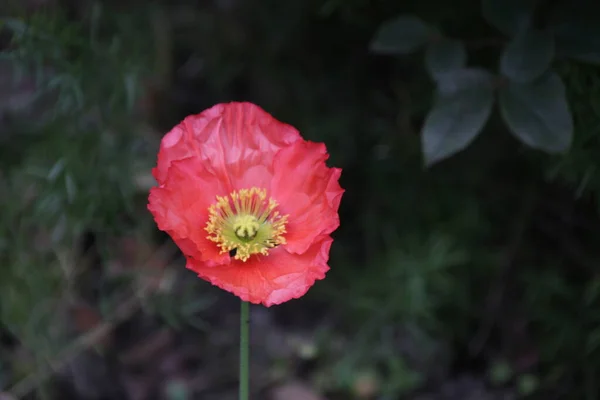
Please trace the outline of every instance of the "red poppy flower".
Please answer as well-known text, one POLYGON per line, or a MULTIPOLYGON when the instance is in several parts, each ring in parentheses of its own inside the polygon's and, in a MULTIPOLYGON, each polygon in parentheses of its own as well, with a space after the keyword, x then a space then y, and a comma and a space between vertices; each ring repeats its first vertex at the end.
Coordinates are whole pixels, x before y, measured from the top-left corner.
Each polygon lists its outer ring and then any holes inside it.
POLYGON ((330 235, 339 225, 338 209, 343 191, 338 182, 342 169, 326 167, 328 155, 324 144, 304 141, 296 129, 275 119, 258 106, 248 103, 229 103, 217 105, 197 115, 190 115, 163 137, 154 174, 159 186, 151 189, 148 208, 153 215, 159 228, 169 234, 186 256, 187 267, 209 282, 238 296, 243 300, 269 306, 300 297, 319 279, 323 279, 328 269, 329 250, 332 242, 330 235))

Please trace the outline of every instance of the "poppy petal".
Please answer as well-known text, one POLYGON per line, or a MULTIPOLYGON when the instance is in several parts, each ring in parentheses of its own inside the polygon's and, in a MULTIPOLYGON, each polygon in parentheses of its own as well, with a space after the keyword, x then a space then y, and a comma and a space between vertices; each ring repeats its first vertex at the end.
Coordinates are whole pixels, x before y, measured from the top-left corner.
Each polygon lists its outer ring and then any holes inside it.
POLYGON ((168 233, 186 256, 188 268, 195 271, 200 277, 238 296, 243 300, 270 306, 300 297, 319 279, 323 279, 328 269, 329 250, 333 239, 329 236, 339 225, 338 209, 343 191, 339 184, 341 169, 326 167, 328 155, 324 145, 304 141, 296 129, 275 119, 261 108, 253 104, 232 102, 217 105, 199 114, 187 117, 162 138, 156 167, 151 171, 160 185, 150 190, 148 207, 160 229, 168 233), (240 242, 234 223, 244 228, 247 236, 251 229, 268 229, 267 219, 273 231, 261 230, 254 243, 240 242), (230 210, 224 201, 229 197, 234 204, 239 199, 247 199, 230 210), (220 207, 227 217, 215 217, 216 207, 220 207), (235 250, 236 254, 221 253, 221 248, 235 250), (248 193, 261 194, 251 201, 248 193), (205 230, 211 214, 210 233, 205 230), (241 190, 259 188, 253 191, 241 190))
POLYGON ((217 195, 226 195, 223 183, 218 178, 205 168, 201 160, 197 158, 188 158, 173 162, 165 184, 151 189, 148 208, 153 215, 160 229, 166 231, 173 239, 184 253, 206 262, 217 263, 224 263, 229 262, 229 256, 225 254, 220 254, 217 246, 207 239, 207 233, 204 228, 208 220, 208 208, 215 200, 217 195))
POLYGON ((250 103, 234 102, 216 105, 199 114, 189 116, 165 135, 161 142, 157 165, 153 170, 153 175, 159 183, 165 182, 171 162, 192 156, 204 160, 208 168, 228 181, 233 177, 241 177, 248 166, 257 164, 262 157, 267 157, 266 163, 270 164, 273 155, 281 148, 301 139, 299 132, 292 126, 278 121, 260 107, 250 103))
POLYGON ((285 302, 289 300, 303 296, 313 284, 317 280, 323 279, 329 268, 327 264, 332 239, 328 237, 323 237, 313 244, 302 254, 296 254, 288 252, 282 246, 273 250, 268 256, 254 257, 245 262, 233 261, 230 264, 210 267, 192 257, 187 257, 187 267, 195 272, 202 278, 221 288, 234 294, 243 300, 257 304, 261 303, 267 307, 285 302))
POLYGON ((338 209, 343 191, 338 182, 341 173, 341 169, 327 167, 325 163, 328 157, 324 144, 300 141, 293 144, 281 150, 275 157, 273 166, 274 174, 271 187, 274 198, 279 202, 281 213, 289 215, 286 237, 287 244, 285 248, 294 253, 303 253, 318 236, 331 234, 339 225, 338 209))

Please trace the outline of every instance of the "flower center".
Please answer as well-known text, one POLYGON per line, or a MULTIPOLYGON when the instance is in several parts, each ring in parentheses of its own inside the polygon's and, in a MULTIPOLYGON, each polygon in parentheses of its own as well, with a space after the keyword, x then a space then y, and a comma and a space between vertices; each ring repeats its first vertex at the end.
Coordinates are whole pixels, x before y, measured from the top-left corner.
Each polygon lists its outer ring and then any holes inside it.
POLYGON ((272 198, 267 199, 266 190, 255 187, 232 192, 228 197, 216 196, 216 202, 209 207, 209 219, 205 228, 208 233, 207 238, 217 244, 222 253, 229 252, 233 258, 246 262, 252 254, 259 254, 268 255, 268 251, 275 246, 286 243, 284 236, 288 215, 283 216, 276 210, 278 203, 272 198))

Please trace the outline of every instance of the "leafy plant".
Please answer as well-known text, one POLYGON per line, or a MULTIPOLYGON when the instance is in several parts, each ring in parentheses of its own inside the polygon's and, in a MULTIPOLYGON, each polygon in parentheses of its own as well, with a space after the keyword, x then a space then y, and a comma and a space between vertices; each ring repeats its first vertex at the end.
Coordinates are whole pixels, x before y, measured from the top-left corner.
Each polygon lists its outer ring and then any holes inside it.
POLYGON ((143 80, 152 73, 144 46, 145 35, 130 35, 132 27, 140 25, 118 14, 104 14, 100 3, 95 3, 91 19, 86 23, 71 20, 59 10, 0 18, 0 27, 11 41, 0 54, 11 89, 21 90, 19 84, 34 88, 23 93, 28 98, 17 107, 1 109, 3 130, 0 140, 1 187, 0 202, 3 212, 0 228, 0 289, 3 293, 0 305, 0 323, 23 342, 42 366, 52 359, 68 341, 68 306, 96 290, 80 283, 93 267, 82 255, 84 233, 122 229, 123 210, 131 211, 132 200, 137 191, 134 179, 137 166, 131 159, 141 160, 146 140, 134 122, 138 99, 143 91, 143 80))
POLYGON ((557 59, 567 56, 592 63, 600 54, 600 48, 594 47, 595 40, 600 40, 600 31, 596 32, 587 17, 583 23, 585 9, 560 14, 560 6, 550 12, 555 18, 539 27, 534 20, 541 11, 533 1, 482 0, 480 12, 487 22, 509 37, 498 55, 499 59, 497 71, 467 66, 467 53, 465 44, 458 40, 445 37, 438 28, 430 25, 415 15, 402 15, 385 23, 380 27, 371 44, 371 51, 382 54, 405 55, 425 47, 425 65, 437 87, 434 105, 427 115, 422 131, 422 146, 425 163, 430 166, 466 148, 484 128, 491 115, 494 102, 498 101, 502 117, 511 133, 527 146, 550 153, 564 153, 570 149, 574 129, 572 116, 562 79, 551 68, 557 59), (584 37, 590 43, 583 46, 584 37), (576 25, 580 29, 568 30, 576 25))

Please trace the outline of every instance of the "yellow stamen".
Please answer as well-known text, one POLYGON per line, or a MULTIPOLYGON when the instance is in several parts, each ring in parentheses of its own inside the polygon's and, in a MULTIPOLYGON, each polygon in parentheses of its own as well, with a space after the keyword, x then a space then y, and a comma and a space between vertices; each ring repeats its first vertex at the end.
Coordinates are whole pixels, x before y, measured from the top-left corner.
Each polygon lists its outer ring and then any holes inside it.
POLYGON ((233 258, 246 262, 252 254, 268 255, 269 249, 286 242, 284 235, 286 231, 285 227, 289 215, 282 215, 276 210, 278 203, 271 198, 267 199, 266 190, 254 187, 233 192, 227 197, 216 196, 216 202, 209 207, 209 219, 205 228, 209 234, 207 238, 216 243, 220 250, 221 254, 234 251, 233 258))

